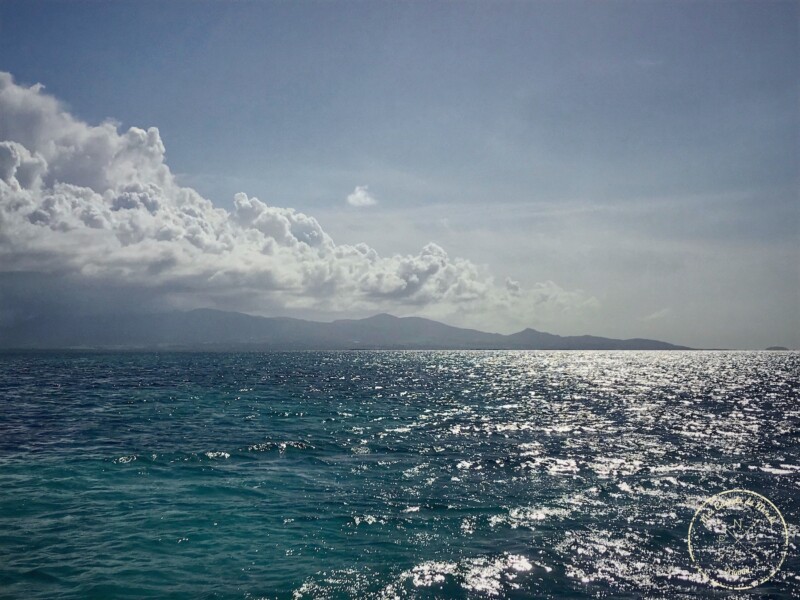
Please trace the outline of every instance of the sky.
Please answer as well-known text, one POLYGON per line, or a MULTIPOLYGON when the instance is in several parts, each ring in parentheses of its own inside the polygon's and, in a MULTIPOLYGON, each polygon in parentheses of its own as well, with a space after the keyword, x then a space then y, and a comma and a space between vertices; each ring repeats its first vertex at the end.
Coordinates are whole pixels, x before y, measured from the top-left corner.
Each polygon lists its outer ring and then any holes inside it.
POLYGON ((15 323, 47 314, 149 311, 211 307, 265 315, 327 320, 386 312, 506 333, 529 327, 560 334, 655 338, 695 347, 756 348, 777 345, 800 348, 800 7, 798 2, 210 2, 0 2, 0 323, 15 323))

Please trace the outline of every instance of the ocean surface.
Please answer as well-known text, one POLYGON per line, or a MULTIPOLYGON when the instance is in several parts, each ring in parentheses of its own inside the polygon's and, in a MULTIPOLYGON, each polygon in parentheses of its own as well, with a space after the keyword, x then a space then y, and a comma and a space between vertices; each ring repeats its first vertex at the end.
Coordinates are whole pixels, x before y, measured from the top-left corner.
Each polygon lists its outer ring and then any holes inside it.
POLYGON ((800 597, 800 558, 797 545, 800 516, 800 353, 773 352, 378 352, 230 354, 176 353, 33 353, 0 355, 0 598, 597 598, 800 597), (764 495, 780 510, 788 527, 788 552, 775 577, 750 591, 734 592, 714 587, 693 562, 687 548, 687 531, 697 508, 712 495, 738 487, 764 495))

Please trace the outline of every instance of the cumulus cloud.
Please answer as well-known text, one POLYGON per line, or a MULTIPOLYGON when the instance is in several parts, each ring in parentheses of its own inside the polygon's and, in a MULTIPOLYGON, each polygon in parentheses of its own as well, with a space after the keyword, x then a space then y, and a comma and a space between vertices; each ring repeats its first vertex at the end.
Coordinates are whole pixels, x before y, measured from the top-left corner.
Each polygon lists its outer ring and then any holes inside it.
POLYGON ((368 186, 356 186, 355 190, 347 196, 346 200, 349 205, 355 207, 365 207, 377 204, 377 200, 369 193, 368 186))
MULTIPOLYGON (((69 281, 70 290, 93 290, 91 294, 72 294, 83 302, 107 302, 123 297, 149 298, 160 305, 213 306, 258 312, 324 311, 328 313, 381 310, 442 316, 503 311, 524 315, 543 310, 580 310, 594 301, 581 292, 568 292, 549 281, 527 290, 511 279, 498 286, 490 275, 468 260, 454 257, 432 242, 415 254, 384 256, 365 244, 336 244, 315 218, 293 209, 275 206, 243 193, 236 194, 231 211, 218 208, 191 188, 180 186, 164 160, 165 149, 157 128, 131 128, 121 133, 113 122, 91 125, 77 120, 39 86, 20 86, 9 74, 0 72, 0 276, 6 281, 69 281)), ((367 206, 376 202, 361 185, 346 200, 353 206, 367 206)), ((13 294, 0 292, 0 312, 6 317, 20 306, 10 306, 13 294)))

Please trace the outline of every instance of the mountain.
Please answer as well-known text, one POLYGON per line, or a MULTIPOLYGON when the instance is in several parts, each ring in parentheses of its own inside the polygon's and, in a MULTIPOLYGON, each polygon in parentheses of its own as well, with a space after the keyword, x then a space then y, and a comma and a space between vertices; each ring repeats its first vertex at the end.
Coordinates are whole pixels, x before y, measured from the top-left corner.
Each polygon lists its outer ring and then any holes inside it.
POLYGON ((666 350, 687 348, 659 341, 643 339, 619 340, 585 335, 564 337, 529 329, 510 335, 505 335, 455 327, 431 320, 417 317, 400 318, 387 314, 379 314, 368 318, 339 320, 328 323, 289 318, 269 318, 209 309, 199 309, 194 311, 150 314, 83 316, 33 319, 11 326, 0 326, 0 348, 36 349, 53 348, 215 350, 334 350, 357 349, 493 349, 666 350))

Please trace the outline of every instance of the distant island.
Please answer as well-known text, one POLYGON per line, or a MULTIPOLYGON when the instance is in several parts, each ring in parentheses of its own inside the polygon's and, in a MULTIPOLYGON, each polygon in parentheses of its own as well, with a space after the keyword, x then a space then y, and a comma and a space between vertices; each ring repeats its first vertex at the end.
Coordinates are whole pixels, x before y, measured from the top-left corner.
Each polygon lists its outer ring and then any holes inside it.
POLYGON ((780 346, 771 346, 765 349, 767 351, 786 351, 790 350, 786 347, 780 346))
POLYGON ((258 351, 385 349, 436 350, 500 349, 505 350, 684 350, 689 348, 660 341, 639 338, 622 340, 587 335, 561 336, 528 328, 513 334, 506 335, 450 326, 433 320, 415 317, 400 318, 385 313, 362 319, 346 319, 329 322, 319 322, 283 317, 262 317, 210 309, 198 309, 190 311, 147 314, 55 317, 35 319, 0 328, 0 349, 148 349, 171 350, 258 351))

